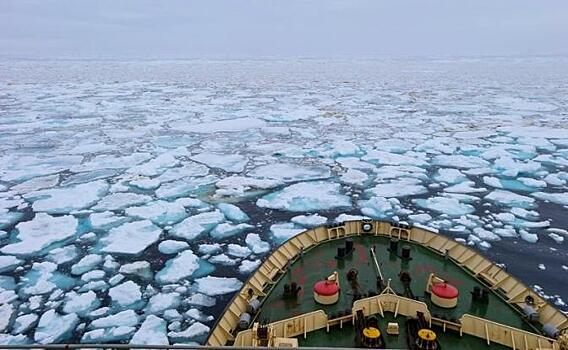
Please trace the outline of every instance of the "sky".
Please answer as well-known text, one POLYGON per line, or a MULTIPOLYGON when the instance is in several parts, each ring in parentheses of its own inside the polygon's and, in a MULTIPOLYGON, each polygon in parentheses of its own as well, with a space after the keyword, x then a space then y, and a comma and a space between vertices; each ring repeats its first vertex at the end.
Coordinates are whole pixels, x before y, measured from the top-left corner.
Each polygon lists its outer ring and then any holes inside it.
POLYGON ((130 58, 151 59, 219 57, 224 58, 255 57, 460 56, 504 55, 568 55, 568 0, 266 0, 173 0, 167 1, 145 0, 0 0, 0 57, 31 58, 130 58))

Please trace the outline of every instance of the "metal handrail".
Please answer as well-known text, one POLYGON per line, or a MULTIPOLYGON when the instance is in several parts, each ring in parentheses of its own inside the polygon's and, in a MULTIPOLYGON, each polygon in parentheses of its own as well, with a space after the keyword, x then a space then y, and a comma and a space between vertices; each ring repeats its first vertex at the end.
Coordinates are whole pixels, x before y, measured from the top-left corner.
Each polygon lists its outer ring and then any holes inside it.
MULTIPOLYGON (((144 349, 148 350, 152 349, 163 350, 175 349, 188 350, 242 350, 272 350, 278 348, 272 347, 235 346, 218 346, 196 345, 149 345, 127 344, 50 344, 42 345, 38 344, 16 345, 4 345, 0 344, 0 349, 56 349, 60 350, 69 349, 137 349, 144 349)), ((306 350, 359 350, 355 348, 325 347, 317 346, 319 347, 298 347, 293 349, 306 350)))

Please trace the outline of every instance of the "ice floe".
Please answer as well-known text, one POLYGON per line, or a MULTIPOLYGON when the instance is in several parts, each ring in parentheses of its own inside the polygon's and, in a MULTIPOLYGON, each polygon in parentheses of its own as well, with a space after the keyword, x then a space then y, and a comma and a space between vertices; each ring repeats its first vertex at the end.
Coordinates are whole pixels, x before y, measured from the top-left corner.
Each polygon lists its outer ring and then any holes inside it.
POLYGON ((174 254, 186 249, 190 246, 187 242, 172 240, 166 240, 161 242, 158 246, 158 250, 163 254, 174 254))
POLYGON ((173 226, 169 233, 172 236, 188 240, 192 240, 204 233, 208 232, 218 224, 224 221, 225 217, 222 212, 218 210, 213 210, 215 211, 201 213, 187 218, 181 222, 173 226))
POLYGON ((217 206, 228 220, 238 223, 241 223, 246 222, 250 220, 250 217, 237 206, 232 204, 226 203, 221 203, 217 205, 217 206))
POLYGON ((251 229, 255 226, 251 226, 253 225, 243 223, 239 224, 221 223, 216 226, 210 233, 211 237, 215 239, 224 239, 234 235, 236 235, 251 229))
POLYGON ((247 158, 237 154, 221 154, 209 152, 205 152, 189 157, 193 160, 205 164, 210 167, 214 168, 218 168, 228 172, 242 172, 247 164, 247 158))
POLYGON ((152 199, 150 196, 141 194, 133 193, 113 193, 101 199, 93 208, 94 210, 101 211, 111 211, 123 209, 127 208, 132 206, 144 204, 151 201, 152 199))
POLYGON ((0 251, 5 254, 30 255, 39 253, 47 249, 54 244, 69 239, 75 235, 78 222, 73 216, 67 215, 55 217, 45 213, 38 213, 31 221, 21 222, 16 225, 17 233, 16 238, 16 242, 7 245, 1 248, 0 251))
POLYGON ((248 233, 245 239, 245 243, 246 243, 248 248, 255 254, 262 254, 266 253, 271 250, 270 249, 270 245, 269 243, 262 240, 258 234, 252 233, 248 233))
POLYGON ((321 179, 325 179, 330 177, 330 173, 329 168, 322 166, 314 166, 306 167, 293 164, 278 163, 258 167, 246 175, 263 179, 270 179, 284 182, 295 181, 301 181, 321 179))
POLYGON ((165 267, 156 274, 156 281, 163 284, 174 283, 183 278, 191 276, 200 266, 199 258, 190 250, 185 250, 177 255, 176 257, 171 259, 166 262, 165 267))
POLYGON ((417 205, 422 208, 431 210, 437 212, 446 214, 450 216, 460 216, 474 212, 475 208, 468 204, 462 203, 458 200, 454 198, 440 197, 432 197, 425 199, 416 199, 412 201, 417 205))
POLYGON ((110 288, 108 294, 112 300, 112 304, 118 308, 123 309, 135 306, 141 304, 141 295, 142 297, 141 289, 139 285, 132 281, 127 281, 114 287, 110 288))
POLYGON ((125 210, 126 215, 140 219, 148 219, 157 225, 172 225, 182 220, 188 216, 184 206, 178 202, 157 201, 138 207, 130 207, 125 210))
POLYGON ((74 331, 79 322, 79 319, 77 315, 73 313, 66 315, 60 315, 54 310, 49 310, 42 314, 34 333, 34 341, 40 344, 62 343, 66 340, 72 337, 74 331))
POLYGON ((149 315, 144 321, 136 333, 135 333, 130 341, 131 344, 144 345, 169 345, 169 341, 167 335, 166 325, 167 325, 166 321, 160 318, 153 315, 149 315))
POLYGON ((90 207, 97 202, 100 198, 105 195, 108 190, 109 186, 105 181, 96 181, 96 182, 67 187, 47 189, 28 193, 23 196, 28 200, 33 201, 32 209, 37 212, 46 212, 54 214, 68 213, 73 211, 90 207))
POLYGON ((143 220, 130 223, 126 223, 110 230, 108 235, 99 239, 102 246, 101 252, 126 254, 133 255, 139 254, 143 251, 150 245, 157 241, 163 230, 153 224, 148 220, 143 220))
POLYGON ((351 203, 350 198, 340 193, 340 185, 332 183, 317 181, 315 182, 305 182, 291 185, 279 191, 264 196, 257 200, 257 206, 267 208, 297 212, 302 211, 327 210, 350 207, 351 203))
POLYGON ((205 294, 209 296, 214 296, 221 295, 234 292, 238 290, 242 286, 242 282, 236 278, 218 277, 210 276, 195 279, 196 288, 197 292, 205 294))

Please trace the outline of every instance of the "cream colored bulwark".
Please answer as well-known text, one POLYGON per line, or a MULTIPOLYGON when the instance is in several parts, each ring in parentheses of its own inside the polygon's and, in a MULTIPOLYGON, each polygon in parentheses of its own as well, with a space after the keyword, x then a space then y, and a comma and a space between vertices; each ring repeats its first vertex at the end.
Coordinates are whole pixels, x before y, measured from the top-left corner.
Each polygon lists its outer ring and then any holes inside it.
POLYGON ((432 303, 440 307, 445 308, 453 308, 457 306, 458 298, 443 298, 436 296, 433 292, 431 295, 431 299, 432 303))
POLYGON ((327 296, 321 295, 316 292, 314 292, 314 300, 318 303, 324 305, 331 305, 337 303, 339 299, 339 292, 333 295, 327 296))

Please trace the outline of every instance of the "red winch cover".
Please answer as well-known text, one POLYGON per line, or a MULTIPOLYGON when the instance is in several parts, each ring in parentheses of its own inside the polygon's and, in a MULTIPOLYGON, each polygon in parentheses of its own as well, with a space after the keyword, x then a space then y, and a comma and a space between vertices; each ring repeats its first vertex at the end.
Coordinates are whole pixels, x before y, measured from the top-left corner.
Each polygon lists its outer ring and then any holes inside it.
POLYGON ((448 299, 452 299, 458 297, 459 293, 458 289, 454 286, 450 284, 446 283, 437 283, 432 286, 432 293, 441 298, 448 299))
POLYGON ((338 293, 339 289, 337 283, 330 281, 325 280, 317 282, 314 286, 314 292, 315 292, 320 295, 325 296, 330 296, 335 294, 338 293))

